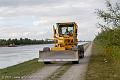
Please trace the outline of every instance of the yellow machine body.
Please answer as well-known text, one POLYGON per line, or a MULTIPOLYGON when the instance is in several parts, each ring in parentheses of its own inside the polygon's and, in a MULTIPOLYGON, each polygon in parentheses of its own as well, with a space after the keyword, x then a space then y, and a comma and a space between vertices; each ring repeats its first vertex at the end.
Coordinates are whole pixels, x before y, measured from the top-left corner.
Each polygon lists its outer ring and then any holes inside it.
POLYGON ((68 22, 66 23, 56 23, 57 27, 56 25, 56 29, 53 25, 54 36, 54 40, 55 44, 53 48, 51 48, 51 51, 58 51, 65 50, 69 50, 76 46, 77 46, 78 42, 77 37, 77 33, 78 27, 76 23, 74 22, 68 22))

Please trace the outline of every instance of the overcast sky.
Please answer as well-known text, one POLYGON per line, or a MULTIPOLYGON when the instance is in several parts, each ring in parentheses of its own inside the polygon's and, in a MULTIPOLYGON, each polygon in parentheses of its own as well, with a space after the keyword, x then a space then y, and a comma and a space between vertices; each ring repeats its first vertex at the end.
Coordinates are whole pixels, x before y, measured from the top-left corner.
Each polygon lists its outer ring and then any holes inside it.
POLYGON ((75 22, 77 23, 79 28, 78 32, 78 36, 79 40, 93 40, 95 36, 95 34, 97 34, 99 30, 98 29, 96 26, 97 21, 97 17, 95 13, 95 9, 101 9, 105 7, 105 0, 0 0, 0 39, 6 38, 4 39, 13 38, 21 38, 19 37, 25 38, 25 37, 33 39, 40 39, 51 38, 53 34, 52 30, 52 26, 59 22, 75 22))

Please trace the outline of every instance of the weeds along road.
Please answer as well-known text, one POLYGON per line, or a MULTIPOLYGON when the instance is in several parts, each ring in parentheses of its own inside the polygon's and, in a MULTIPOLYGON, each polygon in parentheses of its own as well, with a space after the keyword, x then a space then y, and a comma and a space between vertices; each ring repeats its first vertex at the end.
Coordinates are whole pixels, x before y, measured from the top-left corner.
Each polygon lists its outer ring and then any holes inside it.
POLYGON ((25 77, 23 80, 84 80, 84 78, 87 67, 90 55, 91 55, 91 49, 92 45, 91 45, 86 49, 85 54, 85 58, 81 59, 80 58, 80 62, 79 64, 65 63, 58 63, 46 65, 45 67, 38 71, 37 72, 25 77))

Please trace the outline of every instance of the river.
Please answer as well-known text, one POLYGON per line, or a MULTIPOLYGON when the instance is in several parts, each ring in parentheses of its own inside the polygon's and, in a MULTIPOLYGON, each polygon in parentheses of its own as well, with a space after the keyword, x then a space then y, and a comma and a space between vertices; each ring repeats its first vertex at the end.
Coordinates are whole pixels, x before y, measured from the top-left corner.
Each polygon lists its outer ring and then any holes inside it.
MULTIPOLYGON (((35 58, 38 58, 39 54, 38 56, 39 52, 39 50, 42 50, 44 46, 45 47, 51 47, 55 45, 51 44, 43 44, 41 45, 29 45, 25 46, 11 47, 0 47, 0 69, 1 69, 11 66, 21 63, 25 61, 31 60, 35 58)), ((82 43, 84 42, 80 43, 78 44, 83 44, 86 42, 82 43)))

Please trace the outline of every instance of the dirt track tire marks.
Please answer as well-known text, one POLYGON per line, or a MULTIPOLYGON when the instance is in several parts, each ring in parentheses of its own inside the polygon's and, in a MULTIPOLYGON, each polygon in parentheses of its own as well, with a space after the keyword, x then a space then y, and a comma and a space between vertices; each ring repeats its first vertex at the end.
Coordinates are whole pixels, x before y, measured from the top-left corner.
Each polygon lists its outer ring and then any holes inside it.
POLYGON ((87 67, 91 53, 91 49, 92 45, 90 45, 86 51, 85 54, 85 58, 81 59, 80 58, 80 63, 78 64, 71 65, 73 66, 65 73, 63 73, 65 74, 61 76, 58 80, 84 80, 85 72, 86 74, 87 67))
POLYGON ((24 79, 22 80, 44 80, 45 79, 55 72, 58 68, 59 68, 64 64, 60 63, 62 64, 50 64, 45 66, 45 67, 38 71, 28 76, 24 77, 24 79))
POLYGON ((72 65, 71 63, 67 63, 65 64, 56 70, 55 72, 45 79, 46 80, 56 80, 66 72, 72 65))

